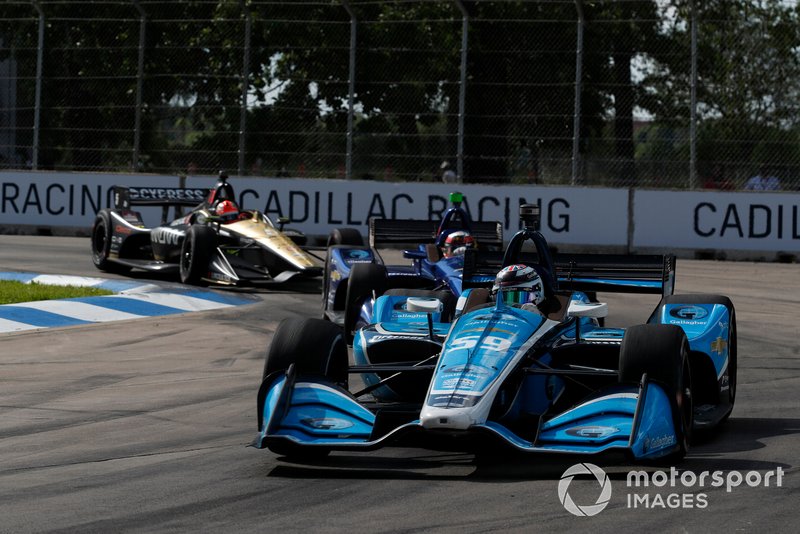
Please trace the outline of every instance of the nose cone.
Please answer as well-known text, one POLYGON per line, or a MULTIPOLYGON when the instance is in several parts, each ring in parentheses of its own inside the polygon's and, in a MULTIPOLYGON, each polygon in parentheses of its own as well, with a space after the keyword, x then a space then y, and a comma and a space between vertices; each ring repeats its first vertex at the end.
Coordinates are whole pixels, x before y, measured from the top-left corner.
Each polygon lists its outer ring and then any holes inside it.
POLYGON ((442 408, 425 406, 421 412, 420 421, 421 425, 426 429, 466 430, 475 423, 469 412, 462 408, 442 408))

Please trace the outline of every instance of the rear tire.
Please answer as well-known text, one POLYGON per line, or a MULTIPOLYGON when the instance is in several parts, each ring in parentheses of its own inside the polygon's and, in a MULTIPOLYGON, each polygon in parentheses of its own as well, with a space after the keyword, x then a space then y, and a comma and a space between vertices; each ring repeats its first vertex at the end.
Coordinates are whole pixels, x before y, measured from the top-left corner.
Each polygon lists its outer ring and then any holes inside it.
POLYGON ((646 324, 629 327, 625 333, 620 350, 619 367, 619 378, 621 382, 639 382, 643 374, 647 372, 648 380, 659 383, 673 402, 673 419, 679 448, 669 459, 677 460, 682 459, 689 450, 693 424, 693 408, 691 390, 691 375, 688 357, 689 353, 689 344, 683 329, 674 325, 646 324))
POLYGON ((199 285, 203 284, 202 278, 208 274, 209 264, 217 247, 217 236, 215 231, 208 226, 194 225, 188 228, 181 248, 180 263, 180 280, 185 284, 199 285))
POLYGON ((323 301, 323 317, 327 318, 327 311, 340 311, 344 309, 344 299, 346 296, 346 282, 337 285, 336 295, 331 295, 331 272, 333 260, 336 251, 338 251, 345 265, 351 265, 348 260, 358 259, 359 261, 363 261, 364 257, 368 257, 375 261, 373 251, 368 247, 361 245, 339 244, 334 241, 340 240, 361 241, 360 233, 357 234, 357 238, 349 239, 345 237, 337 237, 338 233, 344 230, 354 230, 352 229, 340 229, 332 231, 329 237, 324 265, 322 301, 323 301), (358 258, 351 252, 347 249, 356 249, 365 252, 359 253, 362 257, 358 258), (333 302, 328 302, 329 297, 333 296, 333 302))
POLYGON ((93 227, 91 240, 92 260, 96 268, 106 272, 121 273, 128 272, 131 268, 116 263, 109 259, 111 241, 113 232, 112 229, 110 210, 106 209, 102 209, 96 216, 93 227))
POLYGON ((731 315, 729 328, 728 345, 729 356, 728 367, 728 383, 729 387, 728 396, 731 410, 722 418, 721 422, 726 421, 730 416, 734 406, 737 391, 738 355, 737 353, 738 349, 735 310, 731 309, 731 315))
MULTIPOLYGON (((728 382, 729 386, 728 395, 728 400, 732 411, 736 396, 738 365, 738 352, 737 333, 735 309, 731 299, 725 296, 710 294, 675 294, 664 297, 662 304, 715 304, 722 305, 728 308, 730 312, 730 322, 727 342, 729 355, 728 368, 728 382)), ((721 420, 722 423, 729 418, 731 413, 730 411, 721 420)), ((720 395, 721 402, 723 397, 720 395)))
MULTIPOLYGON (((329 322, 311 318, 287 318, 279 324, 266 355, 262 381, 277 372, 284 372, 294 363, 296 373, 301 374, 322 376, 346 389, 348 378, 348 353, 341 328, 329 322)), ((297 445, 290 442, 275 442, 268 445, 269 449, 276 454, 296 459, 317 459, 327 456, 331 449, 297 445)))
POLYGON ((323 286, 323 318, 327 318, 326 308, 329 289, 330 287, 330 247, 339 245, 364 247, 363 238, 359 230, 352 228, 337 228, 330 231, 326 244, 327 252, 325 263, 323 286))
POLYGON ((359 230, 354 228, 336 228, 331 231, 328 237, 327 244, 328 247, 335 245, 364 246, 363 238, 359 230))
POLYGON ((383 294, 388 287, 388 278, 386 269, 384 265, 360 263, 353 266, 348 279, 345 306, 344 329, 345 337, 348 345, 352 344, 355 331, 359 328, 365 326, 359 319, 360 311, 365 300, 371 298, 373 294, 377 297, 383 294))

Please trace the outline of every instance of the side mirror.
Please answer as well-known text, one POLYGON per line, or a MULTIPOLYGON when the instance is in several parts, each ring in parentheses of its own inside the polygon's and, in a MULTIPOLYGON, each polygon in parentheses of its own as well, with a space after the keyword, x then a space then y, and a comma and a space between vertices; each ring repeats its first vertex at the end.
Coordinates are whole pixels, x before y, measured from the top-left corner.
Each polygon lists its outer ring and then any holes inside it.
POLYGON ((605 318, 608 314, 608 307, 607 303, 599 303, 595 302, 591 303, 582 303, 574 301, 571 301, 568 309, 568 315, 574 317, 605 318))
POLYGON ((284 226, 285 225, 290 222, 290 218, 288 217, 282 216, 277 219, 279 226, 278 230, 282 231, 284 226))
POLYGON ((427 258, 427 254, 423 251, 410 249, 403 250, 403 257, 407 259, 420 260, 427 258))
POLYGON ((406 310, 410 312, 419 312, 431 314, 440 312, 442 309, 442 303, 439 299, 422 297, 409 297, 406 302, 406 310))

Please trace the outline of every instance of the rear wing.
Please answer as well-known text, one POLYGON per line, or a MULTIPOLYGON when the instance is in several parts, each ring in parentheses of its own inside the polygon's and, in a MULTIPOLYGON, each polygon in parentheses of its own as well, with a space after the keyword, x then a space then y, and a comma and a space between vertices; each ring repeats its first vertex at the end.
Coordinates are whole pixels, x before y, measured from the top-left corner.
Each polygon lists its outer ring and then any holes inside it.
MULTIPOLYGON (((404 219, 395 219, 373 218, 369 222, 369 244, 374 248, 389 244, 410 244, 433 243, 436 239, 439 227, 439 221, 404 219)), ((471 221, 469 225, 471 235, 475 238, 480 247, 502 247, 503 242, 502 235, 502 223, 494 221, 485 221, 481 222, 471 221)))
MULTIPOLYGON (((674 255, 628 255, 606 254, 558 254, 554 256, 554 275, 558 281, 559 290, 575 290, 587 292, 645 293, 670 295, 674 293, 676 259, 674 255)), ((503 253, 498 251, 485 251, 467 250, 465 255, 462 288, 487 287, 491 286, 498 271, 503 268, 503 253)), ((539 264, 536 252, 522 252, 514 262, 525 264, 539 264)))
POLYGON ((113 186, 113 193, 114 208, 128 210, 133 206, 162 206, 162 212, 161 223, 165 224, 168 218, 168 211, 170 207, 175 207, 175 217, 181 216, 181 207, 185 206, 194 207, 204 202, 210 190, 201 188, 173 188, 113 186))
POLYGON ((628 255, 606 254, 557 254, 554 259, 556 274, 561 289, 566 289, 597 292, 601 291, 623 293, 650 293, 665 296, 674 294, 676 256, 672 255, 628 255))
POLYGON ((201 188, 173 188, 113 186, 114 206, 118 209, 128 209, 132 206, 196 206, 204 201, 210 190, 201 188))

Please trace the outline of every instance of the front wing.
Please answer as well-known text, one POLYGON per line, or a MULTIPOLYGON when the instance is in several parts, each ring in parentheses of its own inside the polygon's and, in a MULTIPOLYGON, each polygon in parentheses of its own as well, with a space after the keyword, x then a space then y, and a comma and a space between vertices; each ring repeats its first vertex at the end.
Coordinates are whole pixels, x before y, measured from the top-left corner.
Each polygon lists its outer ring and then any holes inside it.
MULTIPOLYGON (((619 385, 599 393, 568 410, 539 424, 534 441, 523 439, 501 424, 491 421, 460 432, 448 431, 449 437, 483 435, 523 452, 553 454, 596 454, 611 451, 621 451, 634 460, 656 459, 676 452, 679 446, 673 421, 673 404, 659 384, 650 381, 644 376, 638 387, 619 385)), ((389 445, 404 444, 407 437, 411 443, 415 435, 442 432, 425 430, 417 419, 387 428, 381 411, 372 411, 360 403, 348 392, 336 385, 316 377, 297 377, 291 368, 285 375, 268 377, 261 386, 258 398, 259 432, 253 445, 259 448, 288 444, 295 447, 340 450, 370 450, 389 445)))

